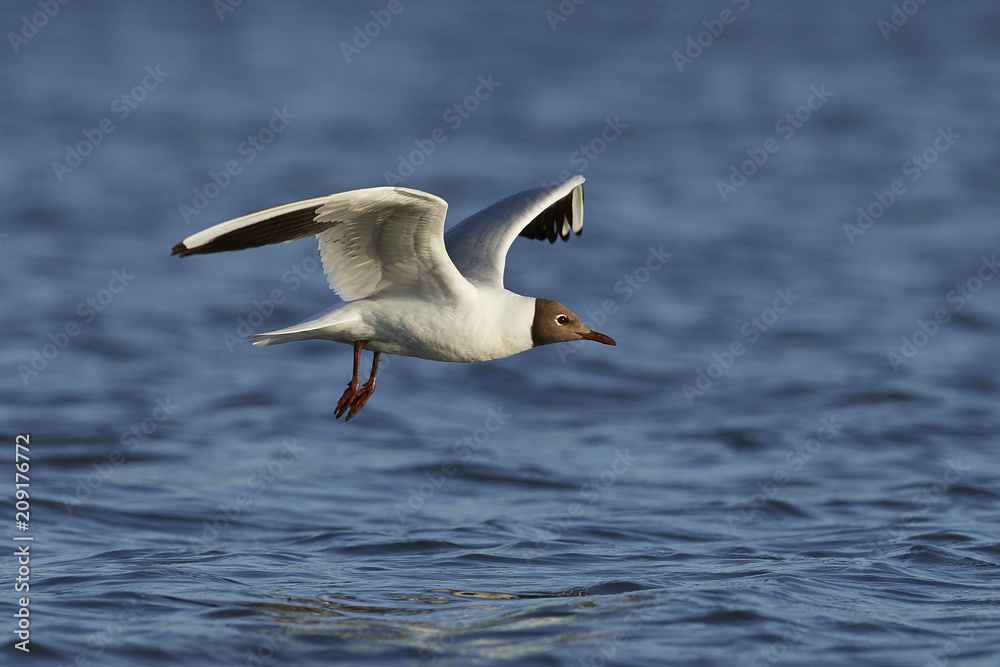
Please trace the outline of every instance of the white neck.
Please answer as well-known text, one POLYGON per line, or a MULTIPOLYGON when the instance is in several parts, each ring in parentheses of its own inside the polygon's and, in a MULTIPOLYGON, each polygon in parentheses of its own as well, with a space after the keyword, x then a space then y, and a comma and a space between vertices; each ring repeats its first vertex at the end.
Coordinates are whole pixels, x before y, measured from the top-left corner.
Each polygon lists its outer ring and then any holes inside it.
POLYGON ((478 309, 483 328, 479 333, 481 342, 489 342, 489 359, 501 358, 527 350, 533 347, 531 331, 535 310, 535 298, 519 295, 499 287, 478 285, 479 297, 478 309))

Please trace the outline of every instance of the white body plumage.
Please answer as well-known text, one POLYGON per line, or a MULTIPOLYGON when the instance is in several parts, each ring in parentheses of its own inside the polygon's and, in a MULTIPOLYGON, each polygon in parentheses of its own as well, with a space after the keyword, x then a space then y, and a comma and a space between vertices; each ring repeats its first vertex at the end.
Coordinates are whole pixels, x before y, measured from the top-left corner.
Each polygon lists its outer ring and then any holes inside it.
POLYGON ((439 361, 472 362, 503 358, 529 349, 533 346, 531 327, 535 311, 535 299, 522 296, 495 286, 477 285, 472 297, 437 303, 429 308, 426 301, 406 296, 370 297, 338 305, 293 327, 250 336, 253 345, 269 345, 297 340, 322 339, 351 344, 359 340, 372 340, 363 349, 439 361))

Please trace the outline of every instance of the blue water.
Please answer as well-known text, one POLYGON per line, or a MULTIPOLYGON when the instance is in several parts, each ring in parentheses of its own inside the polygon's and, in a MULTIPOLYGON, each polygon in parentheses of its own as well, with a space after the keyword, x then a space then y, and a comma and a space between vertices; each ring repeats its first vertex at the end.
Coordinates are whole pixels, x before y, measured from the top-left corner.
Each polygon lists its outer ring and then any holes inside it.
POLYGON ((1000 165, 1000 13, 992 2, 609 2, 397 3, 68 3, 48 18, 41 3, 18 0, 0 8, 4 34, 0 171, 0 360, 4 435, 0 619, 5 663, 79 665, 471 665, 1000 665, 1000 469, 998 199, 1000 165), (516 243, 507 261, 507 286, 520 293, 559 299, 619 344, 544 347, 504 360, 467 366, 390 357, 369 405, 347 425, 332 413, 351 371, 350 348, 318 341, 252 349, 244 335, 290 325, 333 304, 310 241, 179 261, 170 246, 210 224, 285 202, 394 181, 443 196, 453 222, 511 193, 559 179, 565 172, 586 176, 586 233, 567 244, 516 243), (30 434, 30 528, 15 528, 14 445, 17 434, 30 434), (30 654, 16 650, 17 546, 30 544, 30 654))

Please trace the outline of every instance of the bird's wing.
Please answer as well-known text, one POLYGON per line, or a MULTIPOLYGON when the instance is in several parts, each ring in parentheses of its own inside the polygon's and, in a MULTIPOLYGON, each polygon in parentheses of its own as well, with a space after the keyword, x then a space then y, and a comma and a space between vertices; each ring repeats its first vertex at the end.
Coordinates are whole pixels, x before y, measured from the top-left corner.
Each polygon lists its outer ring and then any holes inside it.
POLYGON ((546 187, 529 190, 510 196, 467 218, 447 232, 445 236, 446 248, 456 267, 469 281, 502 287, 506 254, 517 236, 555 243, 557 237, 567 241, 572 233, 581 234, 583 225, 583 176, 576 176, 553 188, 546 187))
POLYGON ((172 254, 183 256, 237 250, 290 241, 314 235, 319 241, 321 259, 330 286, 345 301, 360 299, 382 292, 412 295, 422 298, 453 299, 472 292, 473 287, 459 272, 450 259, 442 241, 447 202, 435 196, 407 188, 378 187, 347 192, 288 204, 245 216, 213 226, 189 237, 172 249, 172 254))

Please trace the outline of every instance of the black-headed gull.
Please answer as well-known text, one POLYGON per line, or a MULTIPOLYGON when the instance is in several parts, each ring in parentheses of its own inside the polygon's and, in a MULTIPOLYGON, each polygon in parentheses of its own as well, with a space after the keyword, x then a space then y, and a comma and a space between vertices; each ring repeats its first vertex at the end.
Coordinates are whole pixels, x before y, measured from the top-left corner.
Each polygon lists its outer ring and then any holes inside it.
POLYGON ((238 250, 316 236, 328 284, 345 301, 295 326, 248 337, 257 346, 307 339, 331 340, 354 346, 353 377, 335 409, 337 419, 346 412, 348 420, 357 414, 374 391, 381 352, 441 361, 472 362, 503 358, 541 345, 584 339, 615 346, 614 340, 585 326, 573 312, 555 300, 525 297, 503 289, 503 275, 507 251, 517 236, 553 242, 582 232, 584 178, 578 175, 553 188, 538 188, 515 194, 467 218, 444 235, 447 202, 435 195, 400 187, 378 187, 347 192, 287 204, 225 222, 192 235, 172 248, 172 254, 181 256, 238 250), (370 377, 364 385, 358 385, 361 349, 374 351, 370 377))

